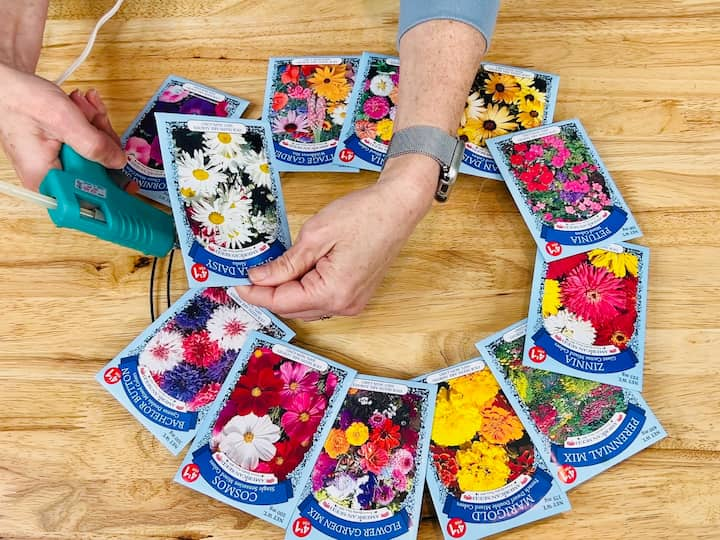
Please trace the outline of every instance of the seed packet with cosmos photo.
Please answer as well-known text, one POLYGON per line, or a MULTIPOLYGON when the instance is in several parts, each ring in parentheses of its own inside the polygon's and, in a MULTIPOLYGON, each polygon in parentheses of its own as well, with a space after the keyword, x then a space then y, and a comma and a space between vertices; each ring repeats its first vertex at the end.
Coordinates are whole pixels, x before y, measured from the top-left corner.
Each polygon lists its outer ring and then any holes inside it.
POLYGON ((487 146, 496 162, 512 196, 544 259, 549 262, 610 244, 639 237, 642 233, 609 173, 602 162, 579 120, 573 119, 525 131, 521 133, 504 135, 487 141, 487 146))
POLYGON ((642 397, 640 393, 619 387, 524 366, 522 359, 527 324, 524 320, 476 344, 484 360, 495 376, 509 401, 515 409, 524 411, 533 421, 528 427, 540 441, 538 448, 546 462, 550 463, 555 476, 566 491, 599 474, 665 437, 666 433, 642 397))
POLYGON ((169 195, 190 287, 209 286, 225 286, 249 284, 248 269, 266 263, 282 254, 290 245, 290 236, 280 183, 271 146, 269 129, 266 123, 249 120, 163 114, 156 114, 161 147, 166 169, 169 195))
POLYGON ((483 63, 476 75, 469 94, 458 132, 458 136, 465 141, 465 150, 460 172, 493 179, 502 180, 500 172, 486 146, 487 139, 513 132, 537 127, 552 122, 558 91, 559 76, 537 71, 490 63, 483 63))
POLYGON ((221 117, 239 117, 249 105, 248 101, 225 93, 215 89, 171 74, 164 82, 123 134, 121 141, 128 156, 128 162, 123 171, 125 175, 137 182, 142 195, 165 205, 170 205, 154 112, 216 116, 221 117))
POLYGON ((607 246, 548 263, 538 253, 536 257, 528 323, 528 331, 523 358, 524 365, 641 391, 643 380, 646 305, 647 300, 649 248, 629 243, 620 243, 607 246))
POLYGON ((540 442, 533 430, 527 429, 531 422, 522 409, 513 408, 490 370, 482 359, 477 358, 425 375, 419 379, 439 387, 435 408, 427 482, 444 536, 447 540, 459 538, 481 538, 569 510, 570 504, 538 449, 540 442))
POLYGON ((348 103, 359 61, 358 56, 334 57, 324 56, 320 57, 294 57, 270 58, 269 63, 263 117, 271 126, 273 147, 279 171, 322 171, 357 172, 356 168, 334 164, 333 160, 341 129, 345 121, 348 103))
POLYGON ((198 434, 175 477, 174 481, 283 528, 289 524, 291 515, 301 499, 301 494, 356 372, 335 362, 255 331, 249 336, 215 402, 198 430, 198 434))
POLYGON ((314 465, 309 483, 304 488, 286 534, 286 539, 329 539, 344 538, 413 539, 417 536, 426 470, 436 388, 423 383, 360 375, 354 381, 324 443, 323 449, 314 465))
POLYGON ((234 289, 208 288, 188 291, 102 369, 97 375, 98 382, 109 392, 165 446, 175 455, 195 436, 197 424, 203 420, 250 332, 257 329, 288 342, 295 333, 268 311, 246 303, 234 294, 234 289))

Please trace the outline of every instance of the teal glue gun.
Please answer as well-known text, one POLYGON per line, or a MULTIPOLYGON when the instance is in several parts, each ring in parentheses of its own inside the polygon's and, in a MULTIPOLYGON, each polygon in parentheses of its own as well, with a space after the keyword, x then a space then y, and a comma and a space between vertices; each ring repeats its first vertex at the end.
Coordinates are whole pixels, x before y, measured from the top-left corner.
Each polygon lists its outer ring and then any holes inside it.
POLYGON ((59 156, 64 170, 53 169, 49 171, 39 188, 39 192, 56 200, 58 207, 47 209, 52 221, 59 227, 71 228, 85 232, 107 241, 137 250, 147 255, 163 257, 173 249, 175 241, 175 229, 172 216, 125 192, 116 184, 102 165, 83 158, 67 145, 63 145, 59 156))

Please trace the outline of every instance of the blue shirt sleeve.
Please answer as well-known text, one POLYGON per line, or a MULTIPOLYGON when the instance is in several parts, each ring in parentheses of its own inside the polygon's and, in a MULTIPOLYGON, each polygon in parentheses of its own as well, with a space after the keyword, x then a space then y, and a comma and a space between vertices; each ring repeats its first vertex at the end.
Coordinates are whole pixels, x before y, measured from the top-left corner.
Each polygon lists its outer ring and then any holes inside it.
POLYGON ((430 20, 439 19, 449 19, 463 22, 475 28, 483 34, 488 48, 492 36, 499 8, 500 0, 401 0, 398 34, 398 44, 405 32, 417 25, 430 20))

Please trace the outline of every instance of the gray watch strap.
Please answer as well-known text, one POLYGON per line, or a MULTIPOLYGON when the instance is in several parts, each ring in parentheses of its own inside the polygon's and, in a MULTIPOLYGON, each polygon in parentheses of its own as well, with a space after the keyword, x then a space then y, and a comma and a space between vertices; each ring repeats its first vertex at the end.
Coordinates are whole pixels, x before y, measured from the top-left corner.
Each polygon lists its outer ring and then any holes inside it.
POLYGON ((432 126, 419 125, 403 129, 393 134, 387 153, 386 160, 398 155, 413 153, 420 153, 433 158, 443 166, 448 166, 451 162, 457 139, 450 136, 445 130, 432 126))

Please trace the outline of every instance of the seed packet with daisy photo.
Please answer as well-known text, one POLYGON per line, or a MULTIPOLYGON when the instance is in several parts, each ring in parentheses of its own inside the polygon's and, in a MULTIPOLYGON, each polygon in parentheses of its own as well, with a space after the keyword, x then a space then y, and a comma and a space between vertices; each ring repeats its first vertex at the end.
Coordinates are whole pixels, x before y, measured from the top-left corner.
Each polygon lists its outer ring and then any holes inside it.
POLYGON ((171 74, 162 84, 124 133, 121 139, 123 147, 128 155, 128 162, 122 172, 129 178, 135 180, 138 184, 142 195, 157 202, 170 206, 165 175, 158 134, 154 113, 172 113, 226 117, 239 117, 249 105, 248 101, 228 94, 218 90, 171 74))
POLYGON ((579 120, 574 119, 551 124, 547 127, 533 128, 522 133, 506 135, 487 140, 487 146, 496 162, 513 198, 538 246, 544 260, 553 261, 621 241, 637 238, 643 234, 579 120))
POLYGON ((313 467, 311 477, 302 493, 286 534, 286 539, 380 538, 409 540, 416 538, 419 525, 436 389, 434 385, 393 379, 360 375, 354 381, 324 443, 323 448, 313 467))
POLYGON ((629 243, 620 243, 598 248, 547 264, 538 253, 536 257, 528 321, 528 336, 525 342, 523 365, 641 391, 643 382, 645 319, 647 300, 649 248, 629 243))
POLYGON ((190 287, 239 285, 249 284, 248 269, 268 262, 282 255, 290 245, 290 236, 280 183, 270 143, 269 128, 265 122, 240 119, 222 119, 200 116, 156 114, 161 147, 166 168, 169 196, 190 287))
POLYGON ((559 76, 543 72, 490 63, 483 63, 477 73, 469 93, 457 137, 465 141, 465 151, 460 172, 487 178, 502 180, 500 172, 486 146, 486 141, 490 138, 551 123, 557 98, 559 76))
POLYGON ((269 63, 263 117, 271 126, 273 146, 279 171, 322 171, 357 172, 356 168, 334 164, 333 160, 341 129, 345 121, 348 103, 359 61, 359 56, 324 57, 292 57, 270 58, 269 63))
POLYGON ((188 291, 113 359, 100 370, 95 379, 176 456, 195 435, 197 426, 207 414, 239 352, 251 332, 257 329, 288 342, 296 334, 269 311, 246 303, 237 296, 232 288, 207 288, 188 291))
POLYGON ((176 482, 283 528, 289 524, 291 514, 301 499, 300 494, 312 474, 312 469, 357 371, 300 348, 255 331, 247 339, 215 402, 198 429, 198 434, 175 477, 176 482))
POLYGON ((664 438, 667 434, 639 392, 615 386, 525 366, 522 361, 528 321, 523 320, 476 344, 484 360, 495 376, 512 406, 531 418, 532 422, 527 427, 540 442, 537 449, 552 469, 562 488, 566 491, 597 475, 664 438))
POLYGON ((352 92, 348 102, 347 118, 342 127, 335 157, 335 164, 357 167, 364 170, 381 171, 393 131, 393 125, 398 97, 399 69, 399 58, 390 56, 364 52, 361 56, 352 92))
POLYGON ((570 505, 566 495, 553 478, 552 472, 537 448, 540 443, 533 431, 527 428, 531 421, 522 410, 513 408, 490 370, 480 357, 420 377, 422 381, 438 386, 430 449, 431 464, 428 468, 427 482, 444 536, 448 540, 461 537, 481 538, 569 510, 570 505))

